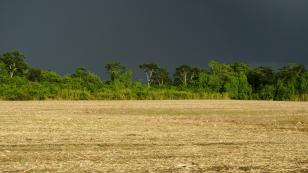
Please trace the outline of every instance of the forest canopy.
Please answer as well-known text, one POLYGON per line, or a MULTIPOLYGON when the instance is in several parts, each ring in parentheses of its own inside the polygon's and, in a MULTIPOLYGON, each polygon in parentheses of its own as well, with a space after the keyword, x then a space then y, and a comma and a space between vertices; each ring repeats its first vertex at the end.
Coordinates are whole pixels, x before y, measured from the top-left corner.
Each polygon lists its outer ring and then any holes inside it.
POLYGON ((3 53, 0 57, 0 99, 5 100, 43 100, 47 99, 80 100, 107 100, 130 99, 228 99, 283 100, 308 101, 308 72, 304 65, 296 64, 289 64, 277 70, 273 70, 270 66, 251 67, 250 65, 243 63, 226 64, 215 61, 210 61, 205 69, 184 64, 176 68, 174 74, 169 74, 168 70, 157 64, 150 63, 138 65, 140 69, 144 71, 145 84, 139 80, 132 80, 133 71, 129 69, 119 62, 110 63, 105 65, 105 70, 110 77, 110 80, 104 80, 98 75, 83 67, 77 67, 73 74, 65 75, 61 75, 54 71, 36 68, 28 64, 25 57, 21 52, 14 51, 3 53))

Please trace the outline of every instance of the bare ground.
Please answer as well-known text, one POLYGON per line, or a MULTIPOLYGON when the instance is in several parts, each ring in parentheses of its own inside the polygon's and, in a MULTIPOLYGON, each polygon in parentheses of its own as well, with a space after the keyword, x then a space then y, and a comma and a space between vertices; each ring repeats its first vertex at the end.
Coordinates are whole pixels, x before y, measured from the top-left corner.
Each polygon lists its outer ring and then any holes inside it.
POLYGON ((289 102, 212 100, 204 101, 199 100, 189 101, 183 101, 45 101, 15 102, 0 102, 0 172, 308 172, 308 102, 289 102))

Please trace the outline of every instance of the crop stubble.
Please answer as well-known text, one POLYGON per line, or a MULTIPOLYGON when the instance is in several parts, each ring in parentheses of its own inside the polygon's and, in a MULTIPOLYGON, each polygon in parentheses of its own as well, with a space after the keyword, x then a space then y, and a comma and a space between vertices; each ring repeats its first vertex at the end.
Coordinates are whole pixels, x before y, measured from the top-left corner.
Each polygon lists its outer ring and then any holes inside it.
POLYGON ((227 100, 181 100, 177 101, 52 101, 0 102, 0 172, 141 172, 279 172, 283 171, 292 172, 308 172, 308 102, 241 101, 227 100))

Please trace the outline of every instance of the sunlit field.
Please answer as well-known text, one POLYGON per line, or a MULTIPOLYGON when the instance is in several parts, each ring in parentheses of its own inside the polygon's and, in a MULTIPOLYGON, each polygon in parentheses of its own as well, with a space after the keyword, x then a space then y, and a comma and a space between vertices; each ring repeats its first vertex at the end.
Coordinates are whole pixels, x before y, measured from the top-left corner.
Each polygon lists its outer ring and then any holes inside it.
POLYGON ((211 100, 203 101, 199 100, 189 101, 181 101, 48 101, 0 102, 0 172, 284 172, 308 172, 308 102, 292 102, 211 100))

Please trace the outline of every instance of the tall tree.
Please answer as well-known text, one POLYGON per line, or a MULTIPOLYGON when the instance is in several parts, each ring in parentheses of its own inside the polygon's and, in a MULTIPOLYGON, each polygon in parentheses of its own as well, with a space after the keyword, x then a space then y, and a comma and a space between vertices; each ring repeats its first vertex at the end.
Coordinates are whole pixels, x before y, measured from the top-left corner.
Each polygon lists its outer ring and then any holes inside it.
POLYGON ((281 100, 281 99, 288 100, 297 95, 301 95, 304 88, 302 88, 302 84, 303 80, 305 77, 306 70, 304 66, 302 65, 294 64, 290 64, 288 65, 283 67, 277 72, 276 79, 276 99, 281 100))
POLYGON ((29 68, 25 61, 25 56, 19 52, 17 51, 13 51, 11 52, 7 52, 3 54, 0 58, 0 62, 1 60, 6 66, 6 68, 9 74, 12 79, 15 75, 23 75, 27 73, 29 69, 29 68))
POLYGON ((187 65, 183 64, 185 65, 182 65, 176 68, 176 71, 174 75, 175 79, 175 80, 179 80, 183 85, 184 83, 184 86, 188 86, 187 85, 188 76, 191 71, 191 67, 187 65))
POLYGON ((214 60, 210 61, 208 65, 209 65, 210 71, 212 74, 222 76, 220 77, 225 77, 231 75, 234 71, 231 66, 232 65, 220 63, 216 61, 212 61, 214 60))
POLYGON ((75 79, 75 84, 81 86, 79 87, 86 88, 91 92, 93 92, 98 89, 102 87, 103 86, 103 82, 99 76, 91 72, 85 68, 83 67, 78 67, 75 71, 75 73, 71 75, 72 79, 75 79), (76 80, 77 78, 77 82, 76 80))
POLYGON ((199 78, 202 71, 199 67, 195 67, 191 68, 189 75, 189 83, 193 84, 197 84, 199 82, 199 78))
POLYGON ((126 71, 126 68, 119 62, 113 62, 115 63, 110 63, 105 65, 106 72, 110 74, 111 78, 112 82, 113 81, 117 78, 119 77, 119 75, 125 71, 126 71))
POLYGON ((152 78, 153 83, 154 83, 160 86, 167 85, 165 84, 170 83, 171 80, 170 80, 168 71, 166 69, 162 68, 157 68, 154 72, 152 78))
POLYGON ((292 64, 288 64, 290 65, 285 66, 278 70, 277 77, 284 81, 293 81, 301 77, 305 74, 306 70, 304 65, 292 64))
POLYGON ((153 73, 159 69, 158 65, 156 64, 152 64, 153 63, 149 64, 143 64, 139 65, 139 68, 143 70, 145 72, 146 76, 147 84, 149 88, 152 82, 152 79, 153 73))
POLYGON ((109 73, 111 76, 112 86, 116 88, 129 87, 132 83, 132 71, 128 69, 120 63, 118 62, 114 62, 116 63, 111 63, 106 65, 105 67, 108 74, 109 73))
MULTIPOLYGON (((210 85, 212 85, 216 92, 218 88, 220 93, 228 92, 226 91, 228 90, 230 91, 235 82, 233 81, 234 77, 233 79, 234 72, 232 68, 229 64, 226 64, 220 63, 216 61, 210 61, 208 65, 209 67, 209 73, 211 74, 210 81, 210 85), (229 81, 229 85, 228 83, 229 81), (231 84, 232 82, 232 86, 231 84)), ((235 90, 234 88, 233 90, 235 90)))
MULTIPOLYGON (((261 66, 250 70, 248 73, 247 78, 248 76, 248 82, 251 84, 254 91, 254 92, 258 92, 262 90, 263 87, 268 86, 269 86, 274 85, 275 75, 275 74, 271 67, 261 66)), ((268 88, 270 87, 266 87, 268 88)))

